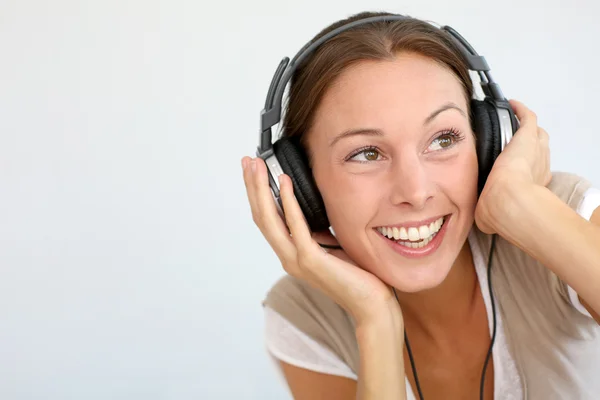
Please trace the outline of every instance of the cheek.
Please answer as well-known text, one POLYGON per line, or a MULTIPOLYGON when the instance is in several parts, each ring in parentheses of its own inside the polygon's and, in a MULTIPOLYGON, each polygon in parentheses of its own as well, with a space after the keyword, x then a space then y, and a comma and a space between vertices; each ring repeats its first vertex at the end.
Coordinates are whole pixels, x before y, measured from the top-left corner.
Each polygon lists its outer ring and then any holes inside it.
POLYGON ((315 174, 315 179, 322 195, 330 222, 338 237, 346 236, 355 238, 360 236, 377 211, 381 191, 376 189, 379 183, 372 177, 348 174, 335 168, 328 168, 326 172, 315 174))
POLYGON ((361 222, 366 223, 365 219, 372 215, 378 202, 374 182, 364 179, 350 179, 346 176, 337 179, 333 179, 329 184, 320 186, 327 189, 321 192, 331 223, 351 225, 360 223, 361 222))
POLYGON ((473 208, 476 203, 477 199, 478 165, 476 153, 474 149, 468 149, 468 151, 464 151, 448 165, 444 165, 438 172, 441 179, 437 180, 447 193, 452 197, 453 202, 462 207, 473 208))

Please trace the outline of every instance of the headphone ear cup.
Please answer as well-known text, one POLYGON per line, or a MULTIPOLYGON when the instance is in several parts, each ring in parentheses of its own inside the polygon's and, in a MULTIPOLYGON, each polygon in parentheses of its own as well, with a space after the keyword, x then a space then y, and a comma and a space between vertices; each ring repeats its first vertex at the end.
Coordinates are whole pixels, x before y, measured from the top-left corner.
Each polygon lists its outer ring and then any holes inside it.
POLYGON ((308 164, 308 160, 305 153, 298 142, 285 137, 276 141, 273 145, 273 151, 284 173, 290 177, 293 183, 294 191, 296 198, 312 232, 322 231, 328 229, 330 224, 327 217, 323 200, 318 190, 310 169, 308 164))
POLYGON ((501 151, 501 131, 498 113, 495 106, 487 101, 471 100, 471 112, 472 126, 476 136, 476 148, 478 159, 479 170, 478 185, 478 194, 481 194, 494 163, 501 151))

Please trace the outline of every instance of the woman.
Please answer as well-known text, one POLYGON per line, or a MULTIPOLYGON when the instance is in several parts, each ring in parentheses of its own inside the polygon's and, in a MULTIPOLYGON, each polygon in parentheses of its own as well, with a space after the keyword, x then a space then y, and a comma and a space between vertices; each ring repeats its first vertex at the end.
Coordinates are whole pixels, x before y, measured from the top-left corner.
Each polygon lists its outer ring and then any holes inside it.
MULTIPOLYGON (((583 179, 566 173, 551 173, 547 133, 537 125, 536 115, 519 101, 509 102, 521 124, 514 137, 495 160, 482 189, 477 187, 481 161, 477 151, 479 128, 471 121, 473 89, 464 57, 442 31, 416 19, 371 23, 332 37, 308 58, 293 76, 282 135, 297 142, 305 152, 333 232, 310 232, 289 178, 285 173, 279 180, 285 220, 280 218, 270 190, 266 166, 262 158, 242 158, 243 173, 253 218, 289 274, 275 285, 265 300, 268 349, 277 360, 295 399, 358 399, 573 398, 598 398, 600 385, 594 377, 600 369, 600 192, 583 179)), ((317 38, 348 22, 382 14, 362 13, 328 27, 317 38)))

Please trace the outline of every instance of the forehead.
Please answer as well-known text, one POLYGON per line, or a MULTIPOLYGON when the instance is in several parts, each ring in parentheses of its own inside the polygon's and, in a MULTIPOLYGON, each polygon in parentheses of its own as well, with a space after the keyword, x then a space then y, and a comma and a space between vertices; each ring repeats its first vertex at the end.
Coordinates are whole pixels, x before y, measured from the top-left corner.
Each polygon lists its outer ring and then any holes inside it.
POLYGON ((465 93, 459 80, 448 68, 429 58, 411 53, 402 53, 390 60, 362 61, 346 69, 326 92, 315 114, 313 128, 317 130, 322 127, 329 131, 335 127, 345 129, 358 125, 380 123, 394 117, 401 118, 405 121, 413 119, 421 121, 433 110, 449 100, 466 109, 465 93))

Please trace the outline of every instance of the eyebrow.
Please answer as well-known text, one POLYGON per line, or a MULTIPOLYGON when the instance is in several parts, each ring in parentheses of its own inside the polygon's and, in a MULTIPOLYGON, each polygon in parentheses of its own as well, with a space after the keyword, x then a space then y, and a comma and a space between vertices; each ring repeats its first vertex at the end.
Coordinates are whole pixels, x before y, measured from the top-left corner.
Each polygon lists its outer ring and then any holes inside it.
POLYGON ((467 118, 465 111, 453 102, 448 102, 443 105, 439 108, 430 114, 425 120, 423 125, 427 125, 433 121, 439 114, 445 111, 450 109, 454 109, 458 111, 466 118, 467 118))
MULTIPOLYGON (((379 129, 365 128, 359 128, 355 129, 351 129, 343 132, 339 134, 331 141, 330 146, 331 147, 340 140, 344 138, 359 135, 378 136, 382 136, 384 135, 383 131, 379 129)), ((429 124, 441 113, 448 110, 453 109, 459 111, 466 119, 467 117, 465 111, 453 102, 448 102, 443 105, 439 108, 434 111, 424 120, 423 125, 425 126, 429 124)))

